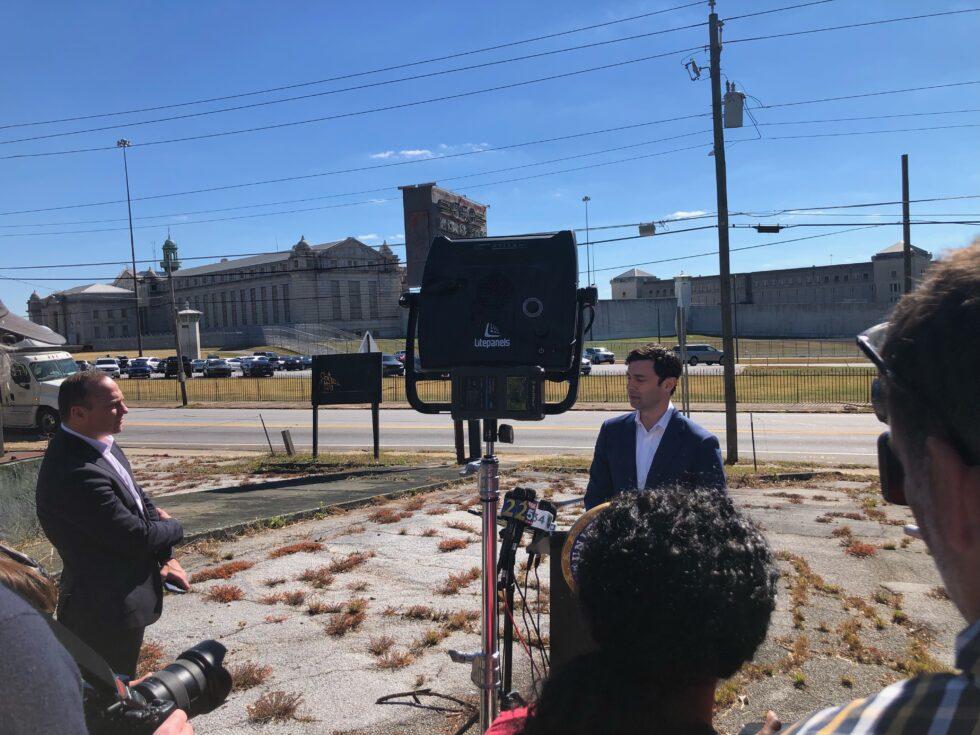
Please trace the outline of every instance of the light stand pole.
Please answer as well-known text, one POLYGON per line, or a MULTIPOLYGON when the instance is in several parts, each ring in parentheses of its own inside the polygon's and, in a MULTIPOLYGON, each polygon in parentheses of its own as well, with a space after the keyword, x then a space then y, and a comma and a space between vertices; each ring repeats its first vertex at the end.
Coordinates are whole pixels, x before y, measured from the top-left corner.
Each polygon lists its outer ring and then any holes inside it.
POLYGON ((180 387, 182 406, 186 407, 188 403, 182 351, 180 341, 180 328, 173 275, 173 271, 179 268, 180 264, 176 259, 176 246, 168 239, 164 246, 164 259, 161 264, 167 274, 171 299, 172 313, 174 327, 175 345, 177 364, 177 375, 180 387))
MULTIPOLYGON (((721 49, 719 20, 715 11, 715 0, 710 0, 709 5, 711 12, 709 17, 710 63, 714 143, 713 148, 715 164, 717 195, 717 222, 719 246, 719 279, 723 354, 734 356, 732 328, 732 308, 731 297, 728 220, 727 181, 721 87, 720 57, 721 49)), ((735 464, 738 460, 735 372, 735 360, 729 359, 724 361, 723 376, 726 422, 726 464, 735 464)))
POLYGON ((902 180, 903 220, 903 293, 907 294, 912 291, 912 260, 909 197, 909 187, 908 154, 903 154, 901 158, 902 180))
POLYGON ((582 201, 585 205, 586 233, 586 251, 587 267, 588 281, 589 285, 594 285, 592 282, 593 277, 592 273, 591 258, 590 231, 589 222, 589 203, 592 199, 587 195, 582 198, 582 201))
POLYGON ((126 139, 119 139, 116 144, 123 152, 129 226, 129 231, 131 247, 131 258, 135 305, 136 317, 136 332, 139 357, 143 357, 142 332, 142 325, 138 289, 138 279, 135 258, 135 251, 131 207, 131 201, 128 174, 128 163, 126 150, 132 143, 126 139))

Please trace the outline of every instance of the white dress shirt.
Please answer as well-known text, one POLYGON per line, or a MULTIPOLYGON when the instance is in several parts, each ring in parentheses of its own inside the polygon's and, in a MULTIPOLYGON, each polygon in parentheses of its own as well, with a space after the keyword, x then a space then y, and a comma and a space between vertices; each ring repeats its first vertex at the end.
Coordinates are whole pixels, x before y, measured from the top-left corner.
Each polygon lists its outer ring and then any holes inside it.
POLYGON ((112 436, 108 436, 108 442, 103 442, 83 435, 62 424, 61 429, 67 433, 80 439, 94 448, 110 465, 133 498, 141 514, 145 514, 142 500, 131 475, 113 454, 111 450, 114 440, 112 436))
POLYGON ((659 447, 666 427, 676 409, 670 402, 662 417, 648 430, 644 426, 640 418, 639 411, 635 412, 634 419, 636 430, 636 452, 635 456, 636 468, 637 489, 643 489, 654 458, 659 447))

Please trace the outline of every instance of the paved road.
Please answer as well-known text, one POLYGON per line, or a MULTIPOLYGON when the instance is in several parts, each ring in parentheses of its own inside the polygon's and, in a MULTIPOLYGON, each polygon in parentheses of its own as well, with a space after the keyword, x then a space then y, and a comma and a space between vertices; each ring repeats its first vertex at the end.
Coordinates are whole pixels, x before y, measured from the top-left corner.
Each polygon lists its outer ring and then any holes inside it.
MULTIPOLYGON (((258 414, 263 416, 275 446, 282 447, 281 430, 290 429, 295 444, 302 449, 311 446, 311 411, 296 409, 132 409, 120 440, 123 447, 200 448, 258 450, 267 446, 258 414)), ((876 464, 875 441, 883 426, 870 414, 813 414, 769 413, 754 415, 756 446, 758 458, 872 465, 876 464)), ((573 411, 538 422, 515 422, 516 445, 502 447, 501 455, 517 453, 583 453, 592 451, 600 424, 616 413, 601 411, 573 411)), ((449 416, 422 415, 410 410, 382 409, 380 423, 382 448, 394 449, 431 449, 453 451, 453 432, 449 416)), ((367 410, 323 410, 320 414, 320 446, 324 451, 369 448, 371 444, 371 417, 367 410)), ((724 415, 720 413, 694 413, 693 418, 720 437, 724 449, 724 415)), ((748 414, 739 416, 739 453, 744 460, 753 456, 748 414)))

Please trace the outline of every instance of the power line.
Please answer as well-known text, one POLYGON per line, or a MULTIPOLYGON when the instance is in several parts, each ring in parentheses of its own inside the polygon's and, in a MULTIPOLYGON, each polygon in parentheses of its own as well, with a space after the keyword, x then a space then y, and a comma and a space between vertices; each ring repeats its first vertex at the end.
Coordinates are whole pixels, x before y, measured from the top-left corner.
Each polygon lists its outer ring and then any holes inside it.
MULTIPOLYGON (((770 217, 787 214, 804 213, 810 211, 862 208, 902 204, 903 200, 872 202, 817 206, 809 207, 797 207, 773 210, 768 214, 760 214, 753 212, 739 212, 734 214, 746 216, 770 217)), ((956 195, 926 198, 910 199, 909 203, 928 203, 942 201, 950 201, 974 199, 980 199, 980 193, 970 195, 956 195)))
MULTIPOLYGON (((703 134, 709 131, 696 131, 688 133, 657 139, 537 162, 445 178, 441 181, 458 181, 464 179, 522 169, 572 160, 650 145, 657 143, 703 134)), ((158 227, 177 227, 198 224, 247 219, 315 211, 356 204, 366 204, 396 201, 398 197, 383 199, 375 199, 344 204, 305 208, 201 220, 183 221, 150 225, 139 225, 134 229, 150 229, 158 227)), ((536 178, 601 166, 616 164, 663 154, 704 147, 704 143, 695 146, 683 147, 645 156, 639 156, 542 174, 499 181, 470 184, 467 188, 475 188, 536 178)), ((125 230, 128 228, 98 228, 85 230, 26 233, 0 233, 0 238, 7 238, 25 236, 38 236, 99 233, 125 230)), ((397 187, 388 186, 375 189, 331 195, 337 197, 352 194, 363 194, 389 192, 397 187)))
POLYGON ((920 112, 888 114, 884 115, 873 115, 807 120, 758 122, 758 126, 778 126, 833 123, 902 118, 974 113, 980 112, 980 108, 965 108, 967 109, 920 112))
POLYGON ((56 119, 0 125, 0 130, 14 128, 76 121, 149 112, 223 101, 294 89, 355 78, 473 55, 555 38, 651 17, 700 5, 703 3, 698 1, 650 12, 534 37, 412 62, 394 65, 317 80, 290 84, 259 90, 176 103, 112 112, 97 113, 56 119))
MULTIPOLYGON (((815 223, 796 223, 772 225, 766 225, 771 227, 776 226, 782 229, 787 229, 803 227, 839 227, 851 224, 846 222, 842 223, 838 222, 831 223, 823 222, 815 223)), ((910 224, 919 226, 922 225, 976 225, 980 224, 980 220, 943 221, 933 220, 913 220, 910 224)), ((904 223, 901 221, 894 222, 882 222, 870 223, 864 226, 871 227, 894 226, 900 226, 904 223)), ((748 229, 752 229, 760 225, 742 224, 732 224, 731 228, 748 229)))
MULTIPOLYGON (((787 107, 924 91, 980 84, 980 80, 964 81, 897 89, 868 92, 850 95, 803 100, 760 106, 749 109, 772 109, 787 107)), ((265 185, 289 182, 346 172, 365 170, 363 167, 347 170, 322 172, 305 175, 284 177, 195 189, 183 191, 137 197, 132 201, 143 201, 265 185)), ((125 199, 102 201, 0 212, 0 216, 5 216, 101 206, 123 203, 125 199)), ((697 113, 658 121, 636 123, 636 127, 705 116, 709 113, 697 113)), ((527 142, 485 149, 489 151, 536 144, 540 141, 527 142)), ((428 161, 474 154, 478 152, 465 152, 423 159, 428 161)), ((406 161, 379 165, 375 167, 383 167, 409 164, 417 161, 406 161)), ((542 140, 541 143, 567 139, 576 135, 542 140)), ((619 126, 621 127, 606 129, 610 132, 626 129, 631 126, 619 126)), ((599 134, 606 130, 586 132, 580 135, 599 134)), ((371 192, 363 192, 350 192, 351 196, 371 192)))
MULTIPOLYGON (((135 143, 130 146, 134 148, 212 139, 248 133, 265 131, 361 116, 381 112, 387 112, 495 92, 607 70, 652 60, 688 53, 699 50, 701 46, 696 46, 567 72, 489 87, 419 100, 306 119, 246 128, 220 131, 203 134, 135 143)), ((116 145, 53 151, 16 154, 0 156, 0 160, 5 160, 75 154, 98 151, 115 150, 116 145)))
POLYGON ((392 79, 302 95, 197 112, 85 129, 44 134, 16 139, 0 140, 0 145, 5 145, 51 139, 119 129, 207 116, 261 107, 367 89, 490 67, 513 62, 535 59, 574 51, 594 48, 651 37, 677 31, 693 29, 707 25, 703 22, 680 27, 649 32, 616 39, 612 39, 504 59, 392 79))
POLYGON ((834 0, 813 0, 815 1, 802 3, 794 5, 775 8, 726 18, 721 21, 724 23, 730 21, 737 20, 764 15, 791 10, 799 9, 816 5, 820 5, 836 1, 834 0))
POLYGON ((964 124, 897 129, 862 131, 846 131, 795 135, 769 136, 761 139, 757 138, 743 139, 737 142, 750 142, 760 140, 785 140, 808 139, 835 137, 844 137, 898 133, 917 132, 958 129, 975 128, 980 127, 980 123, 975 124, 964 124))
POLYGON ((882 25, 915 20, 919 20, 970 13, 980 12, 980 8, 966 9, 940 12, 869 21, 836 26, 825 27, 758 36, 735 39, 725 39, 726 44, 761 41, 827 32, 859 28, 882 25))
MULTIPOLYGON (((711 113, 698 113, 601 129, 497 146, 489 146, 473 150, 409 160, 327 171, 205 188, 181 192, 135 197, 132 201, 145 201, 157 199, 288 182, 431 162, 458 158, 574 139, 584 137, 705 117, 711 113)), ((144 219, 212 213, 252 207, 299 203, 343 195, 331 195, 327 197, 315 197, 209 210, 139 217, 133 219, 144 219)), ((109 205, 126 202, 124 199, 61 207, 0 213, 0 216, 48 211, 56 209, 109 205)), ((53 223, 51 225, 100 223, 114 221, 127 221, 124 219, 71 223, 53 223)), ((32 224, 22 226, 42 226, 32 224)), ((10 227, 20 225, 4 225, 10 227)))
MULTIPOLYGON (((774 246, 832 236, 868 229, 872 226, 853 227, 841 230, 796 238, 769 242, 761 244, 731 248, 732 251, 741 251, 774 246)), ((628 268, 665 263, 711 256, 717 256, 717 249, 707 252, 643 262, 596 269, 600 271, 618 270, 622 268, 628 268)))

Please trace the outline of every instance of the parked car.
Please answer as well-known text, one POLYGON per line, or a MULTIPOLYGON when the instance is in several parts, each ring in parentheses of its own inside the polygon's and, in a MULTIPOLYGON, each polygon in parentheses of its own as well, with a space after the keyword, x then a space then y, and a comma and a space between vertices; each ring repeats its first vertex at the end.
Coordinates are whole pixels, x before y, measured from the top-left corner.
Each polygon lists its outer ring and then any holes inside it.
POLYGON ((592 365, 591 360, 584 356, 581 358, 580 373, 583 375, 588 375, 591 373, 592 365))
POLYGON ((158 373, 161 374, 165 372, 165 366, 166 360, 154 357, 147 357, 148 360, 152 368, 154 373, 158 373))
POLYGON ((287 356, 282 359, 283 365, 283 369, 287 371, 292 371, 305 369, 300 356, 287 356))
POLYGON ((197 373, 203 373, 207 360, 203 359, 196 359, 192 361, 192 372, 197 373))
MULTIPOLYGON (((168 378, 176 378, 178 375, 178 366, 179 362, 177 356, 170 356, 164 362, 164 376, 168 378)), ((185 356, 183 359, 183 369, 184 375, 188 378, 193 377, 193 369, 192 364, 189 358, 185 356)))
POLYGON ((89 370, 93 368, 93 364, 85 360, 76 360, 75 362, 77 366, 79 371, 84 371, 89 370))
MULTIPOLYGON (((437 375, 439 379, 447 380, 451 377, 449 372, 445 372, 435 373, 432 371, 427 371, 425 375, 437 375)), ((422 372, 422 370, 420 358, 417 354, 414 358, 414 368, 417 374, 422 372)))
POLYGON ((95 363, 95 369, 100 370, 115 379, 120 378, 121 373, 117 359, 110 357, 103 358, 98 358, 95 363))
POLYGON ((302 359, 303 369, 311 369, 313 360, 312 356, 302 356, 301 361, 302 359))
POLYGON ((403 363, 398 360, 395 356, 384 354, 382 356, 382 373, 383 377, 404 375, 405 369, 403 363))
POLYGON ((128 372, 129 379, 149 379, 153 371, 152 366, 147 358, 135 358, 129 361, 128 372))
POLYGON ((234 358, 229 358, 225 361, 231 366, 233 370, 240 371, 241 369, 241 359, 236 357, 234 358))
MULTIPOLYGON (((688 364, 694 366, 700 363, 709 364, 722 364, 725 358, 724 353, 711 345, 703 344, 690 344, 686 346, 688 364)), ((681 354, 680 346, 676 345, 671 349, 679 358, 681 354)))
POLYGON ((406 356, 406 351, 401 350, 394 353, 394 357, 400 362, 404 364, 406 356))
POLYGON ((591 363, 596 365, 604 363, 615 364, 615 356, 613 352, 604 347, 587 347, 582 354, 589 359, 591 363))
POLYGON ((120 368, 121 374, 126 374, 128 371, 128 367, 130 359, 127 355, 119 355, 115 356, 120 368))
POLYGON ((243 361, 243 377, 272 377, 274 374, 274 367, 267 357, 262 356, 253 358, 246 364, 243 361))
POLYGON ((231 377, 232 373, 232 367, 223 359, 207 359, 203 372, 203 376, 207 378, 226 377, 231 377))

